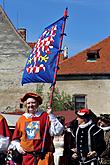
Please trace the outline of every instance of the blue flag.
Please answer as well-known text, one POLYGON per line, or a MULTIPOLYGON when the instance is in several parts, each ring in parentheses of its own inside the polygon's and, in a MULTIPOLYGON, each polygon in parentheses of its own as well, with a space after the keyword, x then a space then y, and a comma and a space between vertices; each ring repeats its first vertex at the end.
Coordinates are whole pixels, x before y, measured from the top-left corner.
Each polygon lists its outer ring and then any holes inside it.
POLYGON ((49 83, 53 84, 54 82, 54 76, 55 70, 57 66, 56 65, 57 55, 58 57, 59 51, 60 40, 62 33, 62 28, 64 24, 65 18, 65 16, 64 16, 57 21, 46 28, 36 43, 34 47, 27 60, 26 64, 22 78, 22 85, 28 83, 41 83, 39 82, 45 83, 49 83))

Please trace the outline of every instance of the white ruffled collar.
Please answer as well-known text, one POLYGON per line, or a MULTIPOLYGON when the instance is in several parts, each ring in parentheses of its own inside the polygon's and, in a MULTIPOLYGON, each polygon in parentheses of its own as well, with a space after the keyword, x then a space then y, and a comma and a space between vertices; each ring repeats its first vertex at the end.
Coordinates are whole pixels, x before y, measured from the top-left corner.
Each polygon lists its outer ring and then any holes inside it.
POLYGON ((45 111, 37 111, 33 117, 33 114, 29 113, 25 113, 22 115, 26 117, 27 118, 38 117, 42 116, 40 115, 45 111))
POLYGON ((110 130, 110 126, 102 127, 100 125, 100 128, 104 130, 105 131, 106 131, 110 130))
POLYGON ((92 123, 92 120, 90 120, 90 121, 86 123, 81 125, 80 123, 79 128, 84 128, 88 126, 92 123))

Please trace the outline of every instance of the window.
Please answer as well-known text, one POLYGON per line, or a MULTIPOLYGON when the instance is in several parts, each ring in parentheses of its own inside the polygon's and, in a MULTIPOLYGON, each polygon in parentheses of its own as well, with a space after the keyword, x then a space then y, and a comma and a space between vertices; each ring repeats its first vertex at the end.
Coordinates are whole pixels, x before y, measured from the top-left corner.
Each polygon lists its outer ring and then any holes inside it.
POLYGON ((23 103, 20 103, 20 109, 24 108, 23 107, 23 103))
POLYGON ((99 57, 100 59, 100 57, 99 53, 100 49, 96 50, 88 50, 87 55, 87 61, 89 62, 93 62, 97 60, 99 57))
POLYGON ((87 107, 86 99, 86 95, 82 94, 79 95, 77 94, 75 95, 73 95, 73 100, 75 108, 76 111, 83 108, 87 107))

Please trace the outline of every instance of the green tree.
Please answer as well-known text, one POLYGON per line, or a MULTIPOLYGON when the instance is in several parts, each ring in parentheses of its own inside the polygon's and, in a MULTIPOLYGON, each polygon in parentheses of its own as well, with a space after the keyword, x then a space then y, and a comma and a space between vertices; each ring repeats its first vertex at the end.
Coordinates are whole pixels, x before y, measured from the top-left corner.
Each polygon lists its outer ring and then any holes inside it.
MULTIPOLYGON (((61 93, 57 87, 56 87, 53 94, 52 105, 52 110, 58 111, 65 110, 74 110, 74 106, 72 101, 72 97, 68 94, 65 93, 67 92, 62 91, 61 93)), ((43 99, 43 92, 44 94, 43 87, 44 89, 44 84, 37 84, 36 89, 36 93, 37 93, 42 96, 43 99)), ((47 110, 48 105, 49 106, 50 99, 51 89, 47 94, 47 100, 45 101, 43 105, 40 106, 45 110, 46 108, 47 110)))
POLYGON ((44 84, 37 84, 36 89, 36 93, 37 93, 43 97, 43 92, 44 84))
MULTIPOLYGON (((67 110, 73 110, 74 109, 74 105, 72 103, 72 99, 70 95, 65 93, 63 90, 60 94, 60 92, 58 88, 55 88, 53 95, 52 105, 52 109, 56 111, 67 110)), ((49 103, 50 95, 51 91, 47 93, 48 97, 48 101, 49 103)))

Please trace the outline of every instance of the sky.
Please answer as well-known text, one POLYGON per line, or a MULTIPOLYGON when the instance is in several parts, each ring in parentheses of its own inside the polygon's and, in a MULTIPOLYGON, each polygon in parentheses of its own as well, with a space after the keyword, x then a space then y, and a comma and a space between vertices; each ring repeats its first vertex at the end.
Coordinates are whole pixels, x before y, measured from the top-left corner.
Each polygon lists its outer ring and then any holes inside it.
POLYGON ((62 50, 65 45, 68 47, 68 56, 70 57, 91 46, 110 36, 110 0, 0 0, 0 4, 4 9, 9 18, 16 29, 19 28, 26 28, 27 32, 27 42, 36 42, 44 30, 44 28, 55 22, 57 20, 63 16, 64 11, 68 6, 68 14, 69 16, 66 22, 66 25, 65 30, 66 36, 64 36, 63 41, 62 50))

